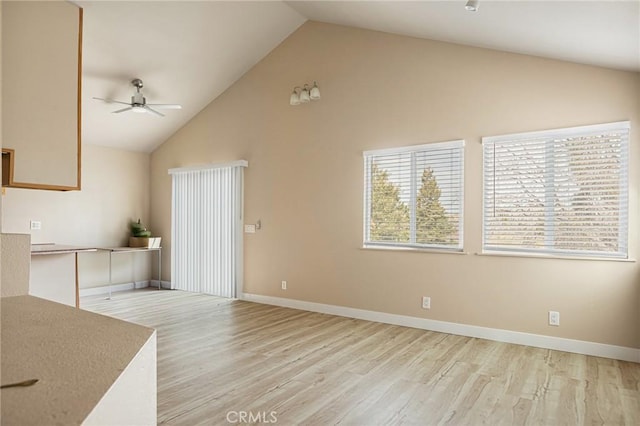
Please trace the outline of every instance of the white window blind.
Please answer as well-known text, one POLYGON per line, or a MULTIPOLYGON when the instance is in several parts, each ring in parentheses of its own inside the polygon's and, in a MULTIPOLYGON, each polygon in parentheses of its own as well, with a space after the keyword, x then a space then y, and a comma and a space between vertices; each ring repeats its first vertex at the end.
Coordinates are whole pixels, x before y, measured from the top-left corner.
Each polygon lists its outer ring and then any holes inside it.
POLYGON ((455 250, 462 251, 463 239, 463 182, 464 140, 364 152, 365 183, 364 206, 364 246, 428 248, 455 250))
POLYGON ((483 248, 484 252, 499 251, 574 256, 627 258, 628 222, 628 153, 629 121, 606 124, 504 136, 483 138, 484 188, 483 229, 483 248))
POLYGON ((204 293, 231 298, 236 297, 242 270, 241 240, 242 210, 242 190, 243 170, 247 164, 246 160, 227 164, 169 170, 172 177, 172 288, 193 292, 204 293))

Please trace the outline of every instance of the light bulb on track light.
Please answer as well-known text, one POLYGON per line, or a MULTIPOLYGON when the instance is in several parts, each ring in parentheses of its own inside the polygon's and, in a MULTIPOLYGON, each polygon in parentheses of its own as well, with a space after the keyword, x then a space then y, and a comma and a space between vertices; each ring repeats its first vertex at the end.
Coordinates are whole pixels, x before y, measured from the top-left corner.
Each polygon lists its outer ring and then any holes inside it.
POLYGON ((319 100, 320 98, 320 92, 316 82, 314 80, 314 84, 310 91, 310 99, 313 100, 319 100))
POLYGON ((300 100, 299 95, 297 91, 300 88, 296 87, 293 91, 290 97, 290 105, 294 106, 300 104, 300 100))
POLYGON ((310 95, 308 87, 309 86, 305 84, 304 87, 300 93, 300 102, 303 103, 308 103, 310 100, 310 95))

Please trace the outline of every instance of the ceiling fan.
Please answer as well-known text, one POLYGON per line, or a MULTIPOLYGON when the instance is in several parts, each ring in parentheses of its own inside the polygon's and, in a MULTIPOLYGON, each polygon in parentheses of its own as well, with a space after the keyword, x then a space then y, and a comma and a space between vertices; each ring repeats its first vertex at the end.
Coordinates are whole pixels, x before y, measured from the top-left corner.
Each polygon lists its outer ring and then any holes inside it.
POLYGON ((112 112, 114 113, 120 113, 130 111, 140 113, 152 113, 161 116, 165 115, 155 109, 180 109, 183 107, 178 104, 147 104, 146 99, 141 91, 143 87, 143 83, 141 79, 137 78, 131 81, 131 83, 137 90, 131 98, 131 102, 124 102, 111 99, 107 99, 95 97, 92 99, 100 100, 109 103, 115 103, 127 105, 127 107, 112 112))

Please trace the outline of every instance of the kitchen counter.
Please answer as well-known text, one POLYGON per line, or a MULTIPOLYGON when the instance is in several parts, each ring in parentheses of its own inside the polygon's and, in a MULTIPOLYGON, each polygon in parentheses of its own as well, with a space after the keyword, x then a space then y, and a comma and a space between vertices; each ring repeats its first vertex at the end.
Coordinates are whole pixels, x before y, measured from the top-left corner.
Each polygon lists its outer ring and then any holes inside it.
POLYGON ((65 245, 50 243, 44 244, 31 244, 31 254, 34 255, 66 254, 73 253, 94 251, 98 250, 94 247, 87 247, 79 246, 65 245))
POLYGON ((28 387, 3 388, 0 395, 2 402, 0 416, 3 424, 35 425, 76 424, 156 424, 156 332, 152 329, 31 296, 2 297, 1 304, 1 378, 2 385, 37 378, 37 383, 28 387))
POLYGON ((96 252, 97 248, 48 243, 43 244, 31 244, 31 251, 32 260, 31 265, 31 276, 29 290, 29 294, 38 297, 72 306, 79 307, 80 300, 79 295, 79 276, 78 253, 87 252, 96 252), (69 259, 65 259, 67 254, 74 254, 72 268, 64 267, 69 259), (60 271, 66 271, 69 276, 65 279, 63 272, 58 272, 52 276, 51 270, 60 271))

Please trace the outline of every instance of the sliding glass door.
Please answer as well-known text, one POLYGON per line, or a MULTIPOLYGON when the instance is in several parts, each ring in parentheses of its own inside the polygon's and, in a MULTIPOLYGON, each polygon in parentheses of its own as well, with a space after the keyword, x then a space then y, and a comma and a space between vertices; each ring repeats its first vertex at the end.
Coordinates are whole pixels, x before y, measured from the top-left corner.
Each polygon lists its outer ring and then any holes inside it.
POLYGON ((189 168, 172 169, 168 172, 172 175, 172 240, 171 244, 172 284, 173 288, 186 291, 210 294, 235 299, 242 281, 242 199, 243 171, 247 164, 246 160, 232 163, 189 168))

